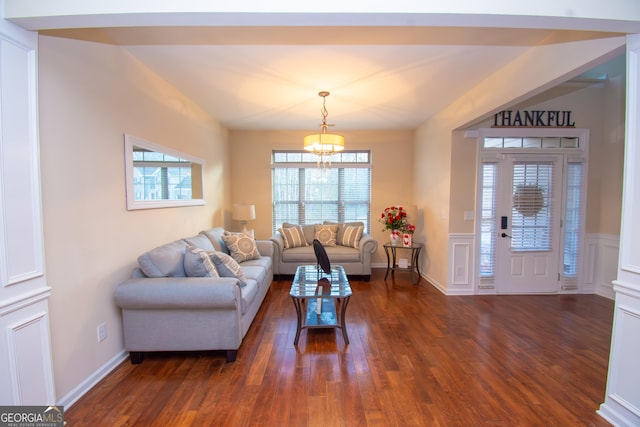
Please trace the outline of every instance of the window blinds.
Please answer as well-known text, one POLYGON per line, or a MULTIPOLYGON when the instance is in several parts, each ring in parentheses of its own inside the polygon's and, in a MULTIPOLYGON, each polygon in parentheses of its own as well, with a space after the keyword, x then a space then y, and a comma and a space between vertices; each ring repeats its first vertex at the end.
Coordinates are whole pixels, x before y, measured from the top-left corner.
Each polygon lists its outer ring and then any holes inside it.
POLYGON ((324 221, 341 222, 364 222, 366 231, 370 233, 371 167, 369 151, 357 152, 349 151, 335 155, 330 168, 318 168, 315 155, 304 152, 284 151, 274 151, 273 156, 272 173, 273 233, 285 222, 304 225, 320 223, 324 221))

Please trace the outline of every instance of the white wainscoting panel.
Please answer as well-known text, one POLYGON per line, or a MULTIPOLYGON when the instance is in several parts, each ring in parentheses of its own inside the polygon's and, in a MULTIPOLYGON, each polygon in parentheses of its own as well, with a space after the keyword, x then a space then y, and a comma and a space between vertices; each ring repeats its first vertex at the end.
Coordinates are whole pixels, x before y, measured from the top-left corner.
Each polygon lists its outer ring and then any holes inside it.
POLYGON ((0 405, 55 405, 55 391, 49 329, 48 300, 51 290, 47 285, 44 268, 44 247, 42 227, 39 152, 37 93, 37 34, 26 31, 0 18, 0 159, 0 405))
POLYGON ((474 284, 475 242, 475 235, 472 233, 451 233, 449 236, 449 276, 448 285, 446 291, 446 295, 464 295, 473 294, 475 288, 474 284))
POLYGON ((619 248, 620 236, 603 234, 589 234, 585 236, 585 243, 583 263, 583 282, 580 291, 583 293, 595 293, 599 295, 610 299, 614 299, 613 283, 617 276, 619 248))
POLYGON ((0 381, 2 385, 0 393, 0 404, 21 405, 36 405, 55 404, 55 393, 52 362, 50 348, 48 305, 47 300, 50 294, 50 289, 43 289, 40 293, 31 295, 9 305, 0 307, 0 338, 3 350, 0 355, 0 381))
POLYGON ((0 61, 3 65, 0 84, 0 192, 3 201, 0 205, 0 242, 1 248, 0 284, 7 286, 43 275, 42 236, 39 177, 37 118, 37 103, 35 85, 36 50, 32 47, 0 33, 0 61))
POLYGON ((640 286, 633 284, 614 281, 614 289, 616 296, 616 305, 614 313, 614 324, 607 385, 606 401, 600 406, 599 414, 616 426, 640 426, 640 369, 638 369, 638 355, 640 355, 640 305, 640 286))

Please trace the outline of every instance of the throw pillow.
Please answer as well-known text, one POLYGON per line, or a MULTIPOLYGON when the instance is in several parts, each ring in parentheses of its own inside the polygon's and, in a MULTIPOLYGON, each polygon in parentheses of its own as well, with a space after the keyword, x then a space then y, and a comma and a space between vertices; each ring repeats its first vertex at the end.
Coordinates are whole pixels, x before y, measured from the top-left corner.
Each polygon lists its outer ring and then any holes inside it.
POLYGON ((342 227, 341 233, 338 236, 338 244, 344 246, 358 248, 360 240, 363 234, 364 226, 356 226, 346 225, 342 227))
POLYGON ((184 267, 187 277, 219 277, 219 275, 212 260, 211 261, 210 254, 214 251, 209 251, 193 246, 188 246, 185 252, 184 259, 184 267))
POLYGON ((301 227, 298 224, 297 226, 282 228, 278 229, 284 240, 285 248, 286 249, 298 247, 309 246, 306 240, 301 227))
POLYGON ((303 225, 294 224, 290 223, 283 223, 281 228, 300 227, 307 243, 307 246, 311 246, 313 241, 315 237, 315 224, 303 225))
POLYGON ((234 233, 226 232, 222 237, 233 259, 239 263, 246 261, 260 258, 260 254, 257 248, 255 240, 247 234, 243 233, 234 233))
POLYGON ((184 256, 185 250, 188 245, 182 240, 178 240, 155 248, 139 256, 138 261, 140 267, 143 273, 148 277, 152 277, 156 278, 163 277, 185 277, 184 264, 184 256))
POLYGON ((337 237, 338 225, 325 225, 315 224, 315 239, 319 240, 323 246, 335 246, 337 237))
POLYGON ((247 279, 240 265, 230 256, 224 253, 218 251, 210 253, 210 257, 215 265, 220 277, 231 277, 239 279, 242 287, 246 286, 247 279))

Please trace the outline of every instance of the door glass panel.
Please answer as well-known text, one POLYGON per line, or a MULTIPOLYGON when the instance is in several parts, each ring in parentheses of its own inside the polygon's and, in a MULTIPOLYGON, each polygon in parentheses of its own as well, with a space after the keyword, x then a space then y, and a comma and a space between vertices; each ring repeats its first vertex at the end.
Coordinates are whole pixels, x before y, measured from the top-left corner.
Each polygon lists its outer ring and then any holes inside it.
POLYGON ((567 166, 566 210, 564 228, 563 272, 562 273, 564 278, 576 278, 578 274, 581 243, 580 239, 582 227, 582 220, 581 222, 583 208, 582 191, 581 192, 583 164, 571 162, 567 166))
POLYGON ((482 279, 490 278, 495 276, 495 251, 497 231, 496 202, 497 188, 497 165, 494 163, 483 163, 482 190, 482 199, 480 231, 480 275, 482 279))
POLYGON ((553 163, 526 162, 515 162, 513 167, 512 209, 511 251, 551 251, 551 239, 552 235, 551 224, 552 200, 550 196, 552 192, 553 163))

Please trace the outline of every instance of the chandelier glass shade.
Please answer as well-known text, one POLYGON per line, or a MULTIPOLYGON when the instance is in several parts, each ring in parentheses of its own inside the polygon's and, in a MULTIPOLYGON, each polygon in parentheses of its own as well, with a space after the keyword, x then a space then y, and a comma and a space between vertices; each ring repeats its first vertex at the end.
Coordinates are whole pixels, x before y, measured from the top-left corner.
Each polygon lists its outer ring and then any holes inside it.
POLYGON ((304 149, 319 156, 318 163, 322 162, 323 166, 328 160, 330 163, 330 156, 340 151, 344 150, 344 137, 341 135, 329 133, 327 131, 327 127, 329 126, 326 121, 328 114, 326 107, 326 98, 330 92, 322 91, 318 93, 323 99, 323 104, 321 112, 322 116, 322 121, 320 133, 308 135, 304 137, 304 149))

